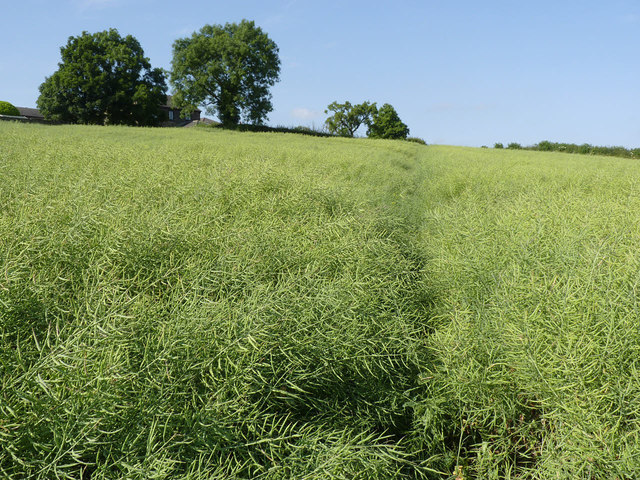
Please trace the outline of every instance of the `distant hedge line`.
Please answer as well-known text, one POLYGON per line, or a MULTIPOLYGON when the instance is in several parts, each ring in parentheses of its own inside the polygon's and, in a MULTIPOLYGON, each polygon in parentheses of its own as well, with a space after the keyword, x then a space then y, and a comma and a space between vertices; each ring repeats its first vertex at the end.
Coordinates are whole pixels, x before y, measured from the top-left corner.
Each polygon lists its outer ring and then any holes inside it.
MULTIPOLYGON (((562 143, 546 141, 542 141, 537 144, 524 147, 517 143, 509 143, 507 149, 519 149, 539 151, 553 151, 576 154, 599 155, 612 156, 630 158, 640 158, 640 148, 628 149, 621 146, 613 146, 609 147, 603 146, 594 146, 586 143, 581 145, 569 143, 562 143)), ((493 148, 504 148, 501 143, 496 143, 493 148)))
MULTIPOLYGON (((339 136, 323 130, 320 130, 305 126, 288 127, 282 126, 271 127, 263 125, 239 124, 235 126, 223 126, 221 123, 216 122, 209 124, 200 124, 200 128, 215 128, 247 132, 267 132, 288 133, 292 133, 322 137, 332 137, 339 136)), ((411 142, 427 145, 426 141, 424 139, 417 137, 409 137, 404 140, 411 142)))
POLYGON ((330 137, 335 136, 329 133, 313 129, 309 127, 302 126, 292 127, 286 127, 282 126, 272 127, 264 125, 239 124, 235 126, 222 126, 222 124, 216 122, 208 125, 203 124, 199 126, 206 128, 215 128, 247 132, 266 132, 289 133, 295 133, 323 137, 330 137))

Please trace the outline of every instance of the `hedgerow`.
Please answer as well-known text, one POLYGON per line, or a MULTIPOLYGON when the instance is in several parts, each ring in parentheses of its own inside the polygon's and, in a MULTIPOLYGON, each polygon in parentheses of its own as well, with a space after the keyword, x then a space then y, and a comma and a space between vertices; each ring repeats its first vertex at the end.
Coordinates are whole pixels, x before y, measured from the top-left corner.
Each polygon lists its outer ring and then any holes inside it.
POLYGON ((13 105, 11 103, 4 101, 0 101, 0 115, 15 116, 19 116, 20 114, 19 110, 13 105))

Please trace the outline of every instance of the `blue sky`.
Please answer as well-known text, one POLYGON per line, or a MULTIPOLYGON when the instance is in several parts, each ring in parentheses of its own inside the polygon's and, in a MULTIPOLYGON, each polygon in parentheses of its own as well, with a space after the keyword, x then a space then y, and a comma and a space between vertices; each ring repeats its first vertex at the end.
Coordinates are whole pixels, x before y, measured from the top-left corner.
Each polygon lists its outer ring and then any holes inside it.
POLYGON ((154 67, 170 68, 172 42, 206 25, 252 19, 279 45, 282 66, 280 82, 272 89, 274 110, 269 117, 269 125, 323 125, 325 107, 334 100, 359 103, 366 100, 392 104, 414 135, 433 143, 476 146, 513 141, 528 145, 543 140, 640 147, 640 4, 639 0, 579 1, 419 1, 249 0, 243 1, 191 0, 184 2, 157 0, 0 0, 3 23, 3 40, 0 44, 0 98, 18 106, 35 107, 39 85, 56 70, 61 48, 71 35, 114 28, 137 37, 154 67))

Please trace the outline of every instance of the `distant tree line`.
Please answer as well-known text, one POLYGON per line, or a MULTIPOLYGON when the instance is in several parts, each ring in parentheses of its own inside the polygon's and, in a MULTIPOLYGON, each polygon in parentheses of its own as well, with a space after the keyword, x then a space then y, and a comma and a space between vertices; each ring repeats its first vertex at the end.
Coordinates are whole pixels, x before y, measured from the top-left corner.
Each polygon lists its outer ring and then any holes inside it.
MULTIPOLYGON (((546 140, 530 146, 523 146, 515 142, 507 144, 507 149, 519 149, 537 151, 558 152, 576 154, 593 155, 612 156, 628 158, 640 158, 640 148, 628 149, 621 146, 594 146, 588 143, 580 144, 552 142, 546 140)), ((500 149, 505 148, 502 143, 495 143, 493 148, 500 149)))
POLYGON ((324 130, 320 130, 305 126, 296 126, 292 127, 280 126, 270 126, 262 124, 241 124, 230 126, 226 126, 221 123, 214 123, 202 125, 203 128, 214 129, 224 128, 225 129, 243 132, 279 133, 289 133, 300 134, 318 137, 333 137, 336 136, 324 130))
MULTIPOLYGON (((61 48, 61 60, 56 71, 41 84, 37 106, 46 119, 65 123, 155 126, 167 120, 160 106, 165 104, 169 83, 173 90, 172 107, 180 109, 184 118, 202 105, 208 113, 218 117, 222 127, 238 129, 241 124, 264 128, 268 113, 273 110, 269 89, 279 80, 280 63, 278 46, 252 21, 243 20, 239 23, 205 26, 190 36, 177 39, 174 44, 171 72, 152 67, 139 42, 131 35, 123 37, 115 29, 69 37, 66 45, 61 48)), ((379 108, 375 103, 352 104, 348 101, 342 104, 333 101, 324 113, 333 113, 325 122, 325 130, 320 132, 304 127, 280 130, 319 135, 323 134, 353 137, 362 124, 367 125, 367 134, 370 138, 407 139, 409 130, 389 103, 379 108)), ((422 143, 422 139, 410 139, 422 143)))

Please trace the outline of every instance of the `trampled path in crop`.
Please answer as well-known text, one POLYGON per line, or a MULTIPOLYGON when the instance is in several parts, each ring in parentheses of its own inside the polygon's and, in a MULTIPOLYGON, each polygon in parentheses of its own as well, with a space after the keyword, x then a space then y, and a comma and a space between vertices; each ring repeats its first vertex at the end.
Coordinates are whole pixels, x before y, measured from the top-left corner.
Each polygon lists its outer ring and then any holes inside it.
POLYGON ((417 145, 406 142, 227 132, 218 130, 26 125, 1 122, 0 127, 0 476, 8 478, 319 478, 632 478, 639 468, 640 339, 637 288, 640 281, 640 168, 635 160, 546 153, 417 145))

